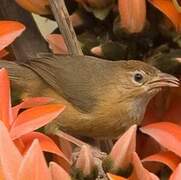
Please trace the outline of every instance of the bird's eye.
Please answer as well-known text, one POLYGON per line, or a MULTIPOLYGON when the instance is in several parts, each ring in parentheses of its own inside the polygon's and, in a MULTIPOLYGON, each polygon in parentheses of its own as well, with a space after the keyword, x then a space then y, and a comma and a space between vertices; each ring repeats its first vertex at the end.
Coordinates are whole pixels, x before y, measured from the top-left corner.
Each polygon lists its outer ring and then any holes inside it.
POLYGON ((141 73, 138 73, 134 74, 134 81, 139 82, 137 83, 141 83, 142 82, 144 77, 143 76, 141 73))

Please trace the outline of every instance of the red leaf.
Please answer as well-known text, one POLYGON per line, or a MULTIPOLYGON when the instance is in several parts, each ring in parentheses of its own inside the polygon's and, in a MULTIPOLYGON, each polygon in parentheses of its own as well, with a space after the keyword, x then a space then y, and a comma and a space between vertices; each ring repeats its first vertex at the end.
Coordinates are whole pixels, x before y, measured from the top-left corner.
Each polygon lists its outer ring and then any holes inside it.
POLYGON ((9 135, 8 131, 2 122, 0 120, 0 167, 3 173, 6 180, 14 180, 17 175, 18 169, 19 169, 22 158, 21 154, 20 153, 14 144, 9 135))
POLYGON ((169 179, 170 180, 180 180, 181 178, 181 162, 177 167, 176 169, 172 174, 169 179))
POLYGON ((25 26, 22 24, 18 22, 14 21, 0 21, 0 50, 4 49, 6 47, 10 44, 25 30, 25 26))
POLYGON ((38 140, 34 140, 34 141, 26 154, 23 159, 20 167, 18 172, 17 179, 20 180, 40 180, 51 180, 51 176, 45 160, 43 153, 39 144, 38 140))
POLYGON ((13 140, 20 137, 21 136, 33 131, 45 125, 50 122, 54 119, 64 110, 65 106, 58 104, 48 104, 50 105, 46 105, 35 107, 34 107, 25 111, 20 114, 12 126, 10 132, 10 134, 13 140))
POLYGON ((13 121, 11 107, 10 89, 10 84, 7 71, 3 68, 0 71, 0 118, 4 123, 9 130, 10 126, 10 122, 12 122, 13 121))
POLYGON ((47 36, 47 40, 49 44, 49 48, 53 51, 54 54, 68 54, 68 51, 62 35, 58 34, 50 34, 47 36))
POLYGON ((165 151, 167 152, 160 152, 160 153, 149 156, 143 159, 142 162, 152 161, 159 162, 165 164, 169 167, 171 168, 169 169, 175 170, 177 166, 181 161, 181 158, 180 158, 176 155, 173 153, 169 151, 165 151))
POLYGON ((54 99, 47 97, 34 97, 36 98, 31 98, 23 99, 25 100, 21 103, 17 105, 12 108, 13 114, 14 119, 16 119, 19 111, 21 109, 25 109, 37 106, 46 104, 52 101, 54 99))
POLYGON ((151 173, 146 169, 143 166, 137 154, 135 153, 137 152, 133 153, 133 157, 132 161, 133 167, 133 171, 131 175, 128 179, 131 180, 159 180, 158 177, 151 173))
POLYGON ((169 150, 173 152, 179 156, 181 156, 181 127, 175 124, 167 122, 159 122, 161 123, 157 123, 151 124, 141 128, 141 131, 149 135, 156 140, 160 144, 165 147, 169 150))
POLYGON ((52 177, 52 180, 71 180, 71 178, 67 172, 60 166, 56 163, 54 162, 50 162, 50 166, 49 166, 52 177))
POLYGON ((69 164, 70 162, 60 150, 53 140, 49 137, 39 132, 32 132, 30 133, 25 135, 21 137, 22 140, 26 147, 27 148, 31 145, 34 139, 38 139, 41 147, 42 149, 42 151, 44 151, 57 154, 57 155, 63 157, 61 158, 65 159, 69 164))

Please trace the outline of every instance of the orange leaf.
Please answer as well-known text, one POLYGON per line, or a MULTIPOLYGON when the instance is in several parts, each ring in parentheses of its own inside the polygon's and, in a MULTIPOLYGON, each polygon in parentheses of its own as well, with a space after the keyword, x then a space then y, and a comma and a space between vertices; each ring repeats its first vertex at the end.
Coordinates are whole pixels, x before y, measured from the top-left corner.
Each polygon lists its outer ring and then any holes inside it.
POLYGON ((12 126, 10 132, 10 134, 13 140, 20 137, 21 136, 33 131, 45 125, 50 122, 54 119, 64 110, 65 106, 58 104, 48 104, 50 105, 46 105, 35 107, 32 108, 22 112, 18 117, 12 126))
POLYGON ((14 180, 17 175, 18 169, 19 169, 22 158, 21 154, 20 153, 12 141, 10 137, 7 129, 1 121, 0 122, 0 169, 1 169, 0 171, 3 172, 4 176, 6 180, 14 180))
POLYGON ((41 147, 42 149, 42 151, 44 151, 57 154, 57 155, 63 157, 61 158, 65 159, 69 164, 70 162, 60 150, 53 140, 49 137, 43 134, 44 133, 36 132, 32 132, 28 134, 22 136, 21 138, 26 147, 26 148, 30 148, 29 147, 32 143, 34 139, 38 139, 41 147))
POLYGON ((39 144, 38 140, 34 140, 34 141, 28 151, 25 155, 23 159, 20 167, 18 172, 17 179, 20 180, 36 180, 34 179, 41 180, 51 180, 51 176, 45 160, 43 153, 39 144))
POLYGON ((47 40, 49 44, 49 48, 53 51, 54 54, 68 54, 68 52, 63 36, 59 34, 50 34, 47 36, 47 40))
POLYGON ((171 0, 149 0, 150 3, 157 8, 169 18, 174 25, 177 31, 181 31, 181 13, 179 13, 171 0))
POLYGON ((127 180, 127 179, 120 176, 112 175, 114 174, 107 173, 108 178, 111 180, 127 180))
POLYGON ((8 51, 7 51, 4 49, 0 51, 0 58, 2 58, 6 56, 7 54, 8 56, 8 51))
POLYGON ((52 101, 54 99, 47 97, 36 97, 34 98, 28 98, 26 99, 21 103, 17 105, 12 108, 13 114, 14 119, 16 119, 19 111, 21 109, 25 109, 37 106, 46 104, 52 101))
POLYGON ((50 164, 49 168, 52 176, 52 180, 71 180, 71 178, 67 172, 60 166, 56 163, 54 162, 50 162, 50 164))
POLYGON ((141 128, 141 131, 144 133, 149 135, 156 140, 160 144, 165 147, 169 150, 173 152, 179 156, 181 156, 181 127, 178 125, 172 123, 166 122, 159 122, 161 123, 157 123, 151 124, 141 128))
POLYGON ((133 171, 131 175, 128 179, 131 180, 159 180, 158 177, 151 173, 146 169, 143 166, 136 152, 134 152, 133 155, 132 163, 133 165, 133 171))
POLYGON ((169 151, 165 151, 167 152, 162 152, 155 154, 154 154, 143 159, 142 162, 152 161, 164 163, 165 164, 169 167, 171 168, 169 169, 175 170, 177 166, 181 161, 181 158, 180 158, 176 155, 173 153, 169 151))
POLYGON ((10 44, 25 30, 25 26, 22 24, 18 22, 14 21, 0 21, 0 50, 4 49, 4 48, 10 44))
POLYGON ((137 126, 135 125, 133 125, 123 134, 115 144, 112 149, 110 155, 109 155, 113 161, 114 165, 113 164, 114 168, 123 168, 123 169, 128 167, 131 162, 132 157, 132 153, 135 152, 136 148, 136 134, 137 126))
POLYGON ((169 179, 170 180, 180 180, 181 178, 181 162, 177 167, 176 169, 172 174, 169 179))
POLYGON ((10 122, 12 122, 13 121, 11 107, 10 89, 10 84, 7 71, 3 68, 0 71, 0 118, 4 123, 9 130, 10 126, 10 122))
POLYGON ((20 6, 29 11, 32 12, 39 14, 44 15, 50 14, 50 9, 48 8, 49 4, 49 1, 47 0, 16 0, 16 1, 20 6))

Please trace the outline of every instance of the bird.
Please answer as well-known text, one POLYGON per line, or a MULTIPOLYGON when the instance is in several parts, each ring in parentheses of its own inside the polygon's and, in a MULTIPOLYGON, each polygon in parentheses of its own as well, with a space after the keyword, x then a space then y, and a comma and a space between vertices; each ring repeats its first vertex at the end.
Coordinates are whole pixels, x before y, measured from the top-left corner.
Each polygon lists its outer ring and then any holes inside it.
POLYGON ((143 119, 146 108, 150 100, 164 87, 179 87, 179 80, 172 75, 162 72, 156 68, 146 63, 136 60, 107 61, 107 60, 90 56, 53 55, 48 53, 44 54, 42 52, 38 57, 34 58, 27 62, 23 63, 19 63, 2 60, 0 62, 0 67, 5 67, 8 71, 11 83, 12 91, 22 99, 29 97, 38 97, 40 96, 53 98, 55 103, 63 103, 66 107, 63 113, 47 126, 47 131, 51 133, 57 128, 65 132, 79 137, 102 138, 116 138, 134 124, 140 125, 143 119))

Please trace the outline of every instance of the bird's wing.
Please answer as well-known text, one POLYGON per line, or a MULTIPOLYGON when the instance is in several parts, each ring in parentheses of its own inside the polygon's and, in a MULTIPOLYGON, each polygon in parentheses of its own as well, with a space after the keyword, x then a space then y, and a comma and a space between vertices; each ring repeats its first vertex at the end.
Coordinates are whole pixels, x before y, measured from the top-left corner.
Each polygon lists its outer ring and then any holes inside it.
POLYGON ((109 69, 112 63, 104 60, 100 60, 97 58, 86 56, 60 56, 50 55, 46 54, 46 55, 36 59, 32 59, 29 64, 22 64, 25 66, 30 68, 34 71, 62 96, 70 102, 76 107, 83 111, 91 111, 97 103, 97 101, 106 86, 108 82, 110 70, 109 69))

